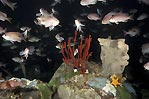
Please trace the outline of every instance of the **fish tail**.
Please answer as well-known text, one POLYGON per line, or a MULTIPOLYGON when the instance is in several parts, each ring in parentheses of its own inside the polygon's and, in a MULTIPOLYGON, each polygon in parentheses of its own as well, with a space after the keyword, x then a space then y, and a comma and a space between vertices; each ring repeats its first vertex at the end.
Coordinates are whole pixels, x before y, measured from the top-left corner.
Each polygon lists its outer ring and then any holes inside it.
POLYGON ((1 32, 5 33, 7 30, 7 28, 6 28, 1 32))
POLYGON ((24 36, 22 39, 24 42, 28 42, 27 41, 24 36))
POLYGON ((137 11, 135 12, 129 12, 130 16, 129 16, 131 20, 134 20, 134 18, 133 18, 135 14, 137 11))
POLYGON ((102 16, 101 12, 103 12, 97 8, 97 13, 101 16, 102 16))
POLYGON ((16 4, 18 3, 11 3, 11 5, 9 4, 10 5, 6 4, 14 11, 15 8, 17 8, 16 4))
POLYGON ((12 19, 12 18, 7 18, 7 20, 10 24, 12 19))
POLYGON ((127 31, 126 30, 122 30, 124 34, 125 37, 127 35, 127 31))
POLYGON ((23 33, 22 31, 23 36, 27 36, 26 35, 28 32, 26 29, 23 33))
POLYGON ((2 0, 0 0, 4 6, 6 6, 5 2, 2 0))
POLYGON ((143 2, 140 0, 138 0, 139 4, 141 4, 143 2))
POLYGON ((17 8, 16 4, 18 3, 12 3, 13 6, 10 8, 14 11, 15 8, 17 8))
POLYGON ((21 56, 24 55, 24 51, 22 51, 18 54, 21 56))
POLYGON ((134 20, 134 14, 133 14, 129 16, 130 18, 130 20, 134 20))

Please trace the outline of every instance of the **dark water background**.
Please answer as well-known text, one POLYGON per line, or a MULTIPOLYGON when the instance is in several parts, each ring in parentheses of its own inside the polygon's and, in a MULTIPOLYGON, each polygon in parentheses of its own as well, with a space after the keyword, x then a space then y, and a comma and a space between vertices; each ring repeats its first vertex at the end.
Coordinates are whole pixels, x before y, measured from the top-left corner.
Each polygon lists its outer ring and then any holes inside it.
MULTIPOLYGON (((149 71, 145 71, 143 67, 144 63, 140 63, 139 60, 141 55, 141 45, 145 43, 149 42, 149 38, 143 38, 142 34, 149 33, 148 25, 149 27, 149 18, 141 21, 137 21, 131 20, 126 23, 121 23, 117 25, 116 24, 110 25, 102 25, 100 21, 91 21, 84 17, 79 15, 83 13, 88 13, 97 12, 97 7, 101 11, 102 17, 111 11, 116 8, 120 8, 124 12, 128 13, 132 9, 137 9, 138 11, 133 18, 137 18, 141 13, 149 13, 149 6, 143 4, 139 4, 137 0, 107 0, 107 4, 102 4, 100 1, 96 4, 89 7, 84 7, 79 4, 80 0, 73 0, 72 2, 68 2, 68 0, 62 0, 61 4, 57 4, 57 5, 53 7, 49 6, 53 3, 53 0, 10 0, 17 3, 17 7, 13 12, 9 7, 3 6, 0 2, 0 11, 6 12, 8 16, 12 18, 12 23, 4 22, 0 21, 0 26, 7 27, 7 31, 20 31, 19 28, 23 26, 27 26, 32 28, 30 35, 39 37, 42 40, 37 43, 24 42, 18 43, 14 43, 18 47, 12 50, 8 47, 4 47, 0 45, 0 61, 7 64, 5 68, 12 76, 19 77, 23 77, 21 69, 14 72, 14 68, 20 64, 13 62, 12 59, 14 57, 19 56, 19 52, 25 48, 32 45, 43 50, 44 58, 36 55, 29 56, 25 63, 26 70, 26 74, 28 79, 39 79, 43 81, 49 81, 56 70, 62 62, 62 55, 58 52, 60 51, 54 47, 59 43, 55 40, 55 35, 59 33, 63 33, 63 37, 67 40, 68 37, 73 36, 75 30, 74 23, 74 19, 79 18, 84 19, 83 24, 85 24, 85 28, 83 29, 84 33, 83 35, 86 37, 91 33, 92 39, 90 51, 93 53, 89 60, 96 61, 94 62, 100 63, 100 45, 96 38, 106 38, 110 36, 114 39, 121 38, 125 38, 126 42, 129 46, 129 51, 128 53, 130 57, 129 64, 123 73, 128 75, 128 81, 139 85, 139 88, 149 88, 149 71), (38 26, 33 22, 36 18, 36 13, 38 13, 40 8, 43 8, 50 12, 52 7, 59 13, 55 16, 60 20, 60 26, 56 27, 53 31, 49 31, 48 28, 44 28, 43 26, 38 26), (138 26, 141 22, 145 25, 140 26, 141 31, 141 35, 137 37, 124 36, 123 30, 128 30, 134 26, 138 26), (50 35, 47 39, 42 36, 46 34, 50 35), (47 57, 52 60, 49 62, 47 61, 47 57)), ((10 76, 2 70, 3 77, 10 76)), ((0 38, 0 43, 4 42, 1 36, 0 38)))

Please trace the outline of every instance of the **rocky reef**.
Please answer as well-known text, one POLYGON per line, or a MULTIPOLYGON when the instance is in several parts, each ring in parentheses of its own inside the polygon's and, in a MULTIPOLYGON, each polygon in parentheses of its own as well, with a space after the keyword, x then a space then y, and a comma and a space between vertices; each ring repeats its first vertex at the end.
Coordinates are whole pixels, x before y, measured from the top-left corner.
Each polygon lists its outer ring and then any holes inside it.
POLYGON ((135 92, 131 85, 130 87, 124 85, 128 85, 123 76, 122 78, 122 73, 125 67, 126 65, 127 67, 129 57, 127 53, 128 51, 128 47, 125 43, 125 40, 123 39, 111 40, 110 38, 106 39, 100 39, 99 37, 99 41, 101 45, 101 53, 102 65, 92 62, 88 62, 86 61, 85 65, 86 63, 87 72, 84 74, 80 74, 79 71, 67 66, 66 64, 62 64, 59 68, 55 73, 53 77, 49 83, 49 85, 53 87, 53 89, 57 89, 56 90, 52 98, 53 99, 127 99, 125 98, 130 99, 134 98, 135 92))
MULTIPOLYGON (((102 64, 98 64, 94 62, 83 61, 85 66, 86 70, 83 74, 81 73, 80 72, 78 68, 74 68, 73 66, 68 66, 68 64, 62 63, 61 65, 54 74, 52 78, 48 83, 33 81, 29 81, 27 82, 31 82, 24 87, 23 86, 23 90, 25 90, 29 87, 30 89, 34 88, 35 91, 27 92, 30 93, 36 93, 38 99, 135 99, 136 92, 133 88, 129 83, 125 81, 125 77, 122 76, 122 73, 125 67, 126 65, 127 67, 129 57, 127 53, 128 51, 128 47, 125 43, 124 39, 111 40, 110 38, 104 39, 99 38, 98 40, 99 40, 101 47, 101 54, 102 64)), ((7 98, 3 98, 4 99, 8 99, 8 98, 12 99, 14 98, 9 98, 12 97, 17 97, 18 96, 22 98, 20 99, 26 99, 26 97, 20 95, 22 87, 22 81, 21 83, 19 82, 23 80, 17 80, 17 82, 21 85, 15 86, 14 85, 13 89, 20 87, 18 93, 18 95, 16 96, 13 91, 6 95, 11 96, 7 98)), ((8 86, 6 82, 4 82, 4 87, 2 86, 0 87, 5 88, 11 90, 11 86, 8 86)), ((35 97, 35 95, 31 95, 28 97, 35 97)), ((1 91, 2 92, 6 90, 1 91)))

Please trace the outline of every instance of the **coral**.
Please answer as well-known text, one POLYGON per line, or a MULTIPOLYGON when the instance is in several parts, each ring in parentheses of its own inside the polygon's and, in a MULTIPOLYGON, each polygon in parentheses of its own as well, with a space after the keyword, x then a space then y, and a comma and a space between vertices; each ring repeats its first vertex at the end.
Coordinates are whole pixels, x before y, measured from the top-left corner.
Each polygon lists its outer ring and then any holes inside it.
POLYGON ((81 38, 80 42, 77 48, 75 48, 76 46, 76 41, 77 33, 75 30, 75 36, 73 40, 74 46, 71 46, 71 38, 68 38, 68 41, 66 45, 66 42, 61 43, 61 49, 62 47, 61 52, 63 56, 63 59, 62 59, 65 64, 69 66, 71 66, 75 68, 77 68, 78 71, 83 74, 86 72, 86 65, 85 63, 88 59, 91 54, 92 53, 89 53, 90 44, 92 37, 91 39, 91 35, 89 35, 89 37, 85 39, 84 44, 83 43, 83 39, 81 38), (77 56, 75 56, 75 49, 79 49, 78 50, 77 56))

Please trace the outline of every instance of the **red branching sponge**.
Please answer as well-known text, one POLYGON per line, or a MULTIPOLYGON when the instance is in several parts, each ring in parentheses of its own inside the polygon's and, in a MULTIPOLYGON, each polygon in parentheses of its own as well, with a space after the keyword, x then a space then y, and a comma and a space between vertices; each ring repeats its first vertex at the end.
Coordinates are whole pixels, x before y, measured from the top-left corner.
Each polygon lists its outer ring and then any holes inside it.
POLYGON ((77 45, 78 53, 76 57, 74 54, 74 52, 76 48, 74 47, 76 47, 76 43, 77 31, 75 31, 75 36, 73 40, 74 40, 74 46, 71 46, 71 40, 69 37, 67 44, 65 43, 67 42, 63 42, 61 45, 61 49, 62 47, 61 51, 63 56, 63 59, 62 59, 64 63, 68 66, 71 66, 77 68, 78 71, 82 74, 84 74, 86 71, 86 65, 85 63, 88 59, 91 54, 92 53, 89 53, 90 44, 92 37, 91 39, 91 35, 89 35, 89 37, 85 39, 84 44, 83 41, 82 37, 78 46, 77 45))

